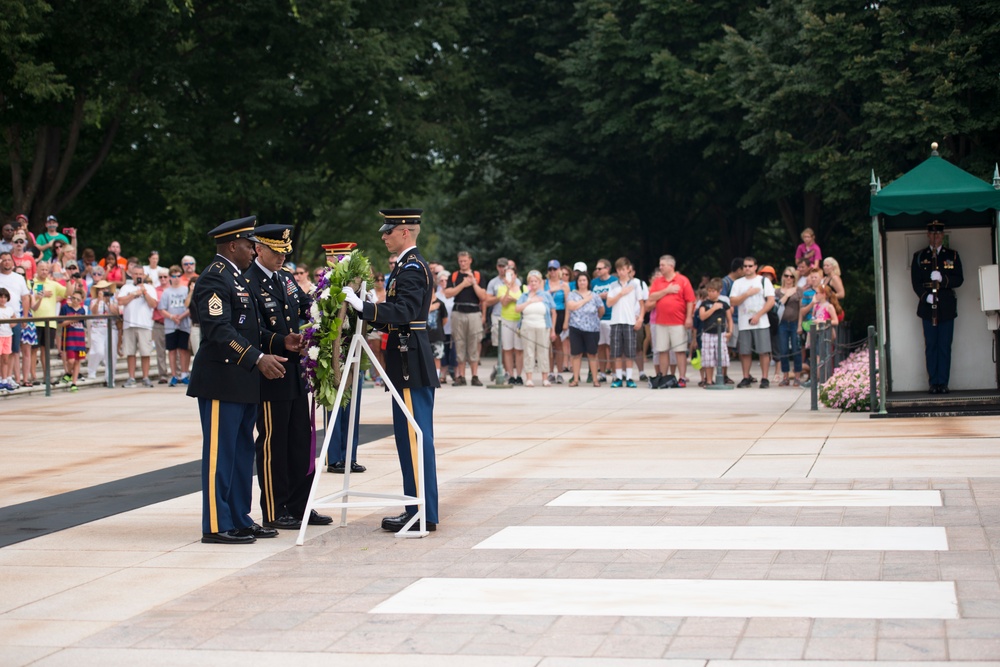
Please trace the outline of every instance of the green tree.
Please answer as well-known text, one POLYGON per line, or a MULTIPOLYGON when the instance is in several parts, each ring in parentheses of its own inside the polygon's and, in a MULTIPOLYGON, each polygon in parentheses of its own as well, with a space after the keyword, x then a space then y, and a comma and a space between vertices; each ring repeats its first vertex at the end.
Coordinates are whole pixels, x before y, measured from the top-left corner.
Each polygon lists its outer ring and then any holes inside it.
POLYGON ((0 7, 0 121, 3 147, 8 158, 12 191, 0 203, 7 213, 28 213, 34 227, 39 228, 45 215, 62 211, 80 195, 110 154, 122 127, 140 117, 173 17, 169 4, 152 0, 89 0, 83 3, 70 0, 1 0, 0 7))

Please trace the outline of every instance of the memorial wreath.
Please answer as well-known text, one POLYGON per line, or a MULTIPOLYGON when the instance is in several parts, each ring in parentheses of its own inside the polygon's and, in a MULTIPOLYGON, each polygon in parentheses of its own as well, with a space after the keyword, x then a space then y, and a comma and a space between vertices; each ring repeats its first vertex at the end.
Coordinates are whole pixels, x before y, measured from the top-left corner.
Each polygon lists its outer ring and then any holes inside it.
MULTIPOLYGON (((357 325, 358 313, 347 306, 342 288, 349 285, 361 295, 362 284, 371 290, 373 279, 370 261, 358 250, 354 250, 337 261, 331 258, 328 268, 322 269, 311 293, 312 301, 309 321, 302 330, 304 349, 302 364, 305 378, 314 396, 315 402, 329 410, 333 409, 354 331, 357 325)), ((353 382, 349 381, 342 398, 340 407, 346 407, 350 401, 353 382)), ((370 367, 370 361, 366 355, 361 355, 361 372, 370 367)))

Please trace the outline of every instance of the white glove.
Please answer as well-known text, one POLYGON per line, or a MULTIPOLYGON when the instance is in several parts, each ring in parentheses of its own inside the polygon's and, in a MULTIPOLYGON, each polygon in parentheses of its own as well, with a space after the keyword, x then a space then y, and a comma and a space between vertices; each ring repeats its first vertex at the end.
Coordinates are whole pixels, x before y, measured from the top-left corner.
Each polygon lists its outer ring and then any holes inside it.
POLYGON ((366 295, 365 300, 366 301, 373 304, 377 303, 377 295, 375 290, 373 289, 367 291, 366 295))
POLYGON ((346 302, 350 304, 355 310, 360 312, 363 311, 363 302, 357 295, 352 287, 348 286, 343 286, 342 291, 346 298, 346 302))
POLYGON ((933 294, 928 294, 926 298, 926 302, 933 305, 934 301, 934 297, 933 294))
POLYGON ((931 273, 930 277, 932 281, 941 282, 942 280, 942 275, 939 271, 935 270, 931 273))

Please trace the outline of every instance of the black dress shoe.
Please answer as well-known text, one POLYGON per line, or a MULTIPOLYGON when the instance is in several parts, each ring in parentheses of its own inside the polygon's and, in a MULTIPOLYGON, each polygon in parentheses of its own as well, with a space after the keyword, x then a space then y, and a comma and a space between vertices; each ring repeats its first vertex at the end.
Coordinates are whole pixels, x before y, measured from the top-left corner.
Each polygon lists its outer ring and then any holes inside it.
POLYGON ((301 525, 301 521, 289 515, 284 515, 272 521, 264 521, 264 526, 269 528, 291 530, 295 530, 299 529, 301 525))
POLYGON ((931 386, 928 392, 930 394, 937 394, 941 393, 938 385, 931 385, 931 386))
POLYGON ((333 521, 333 517, 319 514, 316 510, 311 510, 308 521, 308 525, 330 525, 333 521))
POLYGON ((235 530, 235 534, 242 536, 250 536, 261 539, 272 538, 277 537, 278 531, 272 528, 266 528, 254 523, 251 526, 235 530))
POLYGON ((232 530, 228 531, 215 533, 203 533, 201 543, 233 544, 252 544, 257 540, 253 535, 240 535, 238 530, 232 530))
MULTIPOLYGON (((332 464, 327 467, 327 472, 334 473, 343 474, 345 471, 345 462, 339 461, 332 464)), ((351 472, 354 472, 353 468, 351 472)))
MULTIPOLYGON (((394 517, 384 517, 381 524, 382 529, 395 533, 400 532, 411 517, 405 511, 401 514, 394 517)), ((436 524, 428 521, 425 526, 428 532, 436 531, 436 524)), ((408 532, 416 532, 420 530, 419 520, 409 528, 408 532)))
POLYGON ((351 462, 351 473, 363 473, 366 471, 366 467, 356 462, 351 462))
POLYGON ((950 390, 947 385, 939 385, 938 388, 938 393, 943 394, 949 394, 950 390))

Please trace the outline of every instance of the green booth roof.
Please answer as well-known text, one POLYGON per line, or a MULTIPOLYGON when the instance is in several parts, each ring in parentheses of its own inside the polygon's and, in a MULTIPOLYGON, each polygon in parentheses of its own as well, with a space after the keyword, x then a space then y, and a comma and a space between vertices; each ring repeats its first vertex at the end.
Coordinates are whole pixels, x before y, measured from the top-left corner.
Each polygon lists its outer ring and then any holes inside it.
POLYGON ((1000 192, 990 184, 972 175, 935 154, 870 197, 870 215, 884 214, 888 216, 967 211, 981 212, 992 209, 1000 209, 1000 192))

